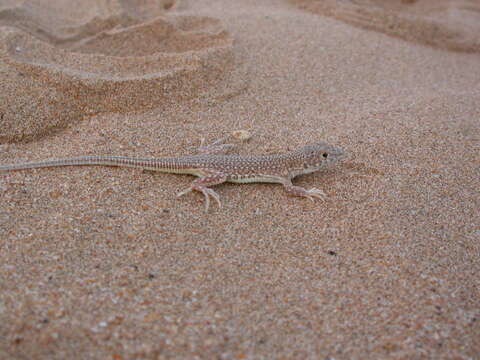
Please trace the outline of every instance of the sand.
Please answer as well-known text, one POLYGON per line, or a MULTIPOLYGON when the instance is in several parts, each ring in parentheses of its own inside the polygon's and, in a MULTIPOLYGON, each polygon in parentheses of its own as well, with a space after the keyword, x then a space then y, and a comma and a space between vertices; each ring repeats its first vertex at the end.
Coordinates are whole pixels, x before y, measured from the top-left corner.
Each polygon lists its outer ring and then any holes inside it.
POLYGON ((91 154, 155 157, 193 153, 203 136, 208 142, 228 135, 234 130, 248 130, 253 137, 244 143, 233 138, 237 154, 277 153, 322 139, 348 151, 348 159, 322 172, 298 178, 297 185, 324 189, 328 199, 316 202, 287 196, 279 184, 218 185, 224 208, 214 207, 205 215, 200 193, 176 199, 175 193, 188 187, 192 177, 149 173, 131 169, 92 167, 44 169, 0 174, 0 359, 156 359, 179 358, 230 359, 477 359, 480 352, 480 41, 480 7, 476 1, 401 0, 397 1, 234 0, 40 1, 2 0, 0 6, 0 164, 91 154))

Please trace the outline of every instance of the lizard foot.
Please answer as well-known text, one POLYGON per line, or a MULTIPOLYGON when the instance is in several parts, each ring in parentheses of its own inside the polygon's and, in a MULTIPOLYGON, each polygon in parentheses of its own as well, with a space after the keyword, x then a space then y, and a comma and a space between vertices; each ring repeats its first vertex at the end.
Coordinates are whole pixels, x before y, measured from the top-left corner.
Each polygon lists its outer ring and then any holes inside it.
POLYGON ((202 137, 200 146, 197 151, 201 154, 224 154, 229 151, 228 150, 234 146, 233 144, 222 144, 224 143, 222 142, 226 140, 226 138, 219 139, 213 142, 212 144, 208 145, 204 145, 206 140, 202 137))
POLYGON ((222 207, 221 204, 219 195, 212 189, 202 186, 194 185, 190 187, 178 193, 177 192, 177 197, 183 196, 184 195, 194 190, 201 192, 204 195, 205 199, 205 212, 208 212, 209 207, 210 203, 210 197, 212 197, 217 203, 220 208, 222 207))
POLYGON ((326 195, 322 190, 314 188, 308 190, 304 188, 298 186, 294 186, 289 184, 285 185, 285 189, 288 193, 292 195, 301 197, 305 197, 312 201, 312 202, 316 199, 326 200, 325 199, 326 195))

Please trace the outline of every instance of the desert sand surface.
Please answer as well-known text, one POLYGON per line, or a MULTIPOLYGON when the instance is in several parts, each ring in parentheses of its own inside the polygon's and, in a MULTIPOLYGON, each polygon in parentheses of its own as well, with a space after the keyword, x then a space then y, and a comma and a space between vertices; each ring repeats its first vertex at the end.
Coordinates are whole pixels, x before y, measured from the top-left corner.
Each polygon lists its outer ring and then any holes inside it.
POLYGON ((480 4, 472 0, 343 0, 84 0, 0 0, 0 164, 86 155, 114 155, 152 157, 192 154, 204 137, 208 143, 242 129, 253 135, 245 142, 232 138, 235 154, 278 154, 321 139, 346 150, 348 158, 324 171, 297 178, 295 185, 320 188, 328 195, 323 202, 289 196, 276 184, 226 184, 216 187, 224 206, 204 212, 202 194, 196 193, 177 198, 175 194, 188 187, 193 177, 108 167, 65 167, 0 173, 0 359, 479 359, 480 345, 480 4))

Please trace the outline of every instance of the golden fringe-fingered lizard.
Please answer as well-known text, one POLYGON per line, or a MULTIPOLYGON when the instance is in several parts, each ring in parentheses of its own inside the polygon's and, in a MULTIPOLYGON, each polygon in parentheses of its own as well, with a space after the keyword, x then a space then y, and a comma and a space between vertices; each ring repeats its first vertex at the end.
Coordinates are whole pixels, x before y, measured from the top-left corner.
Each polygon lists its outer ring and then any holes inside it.
POLYGON ((86 156, 7 165, 0 165, 0 171, 9 171, 48 167, 97 165, 104 166, 131 167, 160 172, 195 175, 200 178, 193 181, 190 187, 176 195, 181 196, 194 190, 201 192, 205 197, 205 208, 208 212, 211 197, 221 206, 218 194, 208 187, 226 182, 239 183, 250 183, 261 182, 282 184, 287 193, 296 196, 305 197, 311 200, 315 198, 323 198, 324 192, 315 188, 308 190, 292 184, 292 179, 299 175, 308 174, 319 170, 343 158, 345 154, 342 149, 323 142, 318 142, 284 154, 279 154, 255 156, 247 156, 219 154, 232 145, 222 144, 218 141, 213 144, 202 149, 205 154, 186 156, 145 159, 116 156, 86 156))

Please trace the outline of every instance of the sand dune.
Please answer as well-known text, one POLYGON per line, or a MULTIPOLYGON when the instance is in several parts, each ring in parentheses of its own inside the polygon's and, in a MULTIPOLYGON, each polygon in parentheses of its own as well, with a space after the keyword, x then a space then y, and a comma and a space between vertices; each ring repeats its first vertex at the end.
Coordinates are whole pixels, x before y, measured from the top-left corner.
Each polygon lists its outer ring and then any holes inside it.
POLYGON ((189 187, 194 177, 124 168, 78 166, 0 172, 0 359, 289 359, 297 360, 404 359, 473 360, 480 355, 480 75, 478 1, 286 0, 0 0, 0 165, 87 155, 110 155, 149 158, 194 154, 202 137, 209 143, 238 131, 252 135, 247 142, 230 136, 230 153, 243 155, 280 153, 322 140, 344 149, 348 157, 331 168, 294 179, 295 185, 325 191, 325 200, 315 202, 290 196, 277 184, 222 184, 214 187, 223 204, 205 213, 202 194, 195 192, 179 198, 175 194, 189 187))

